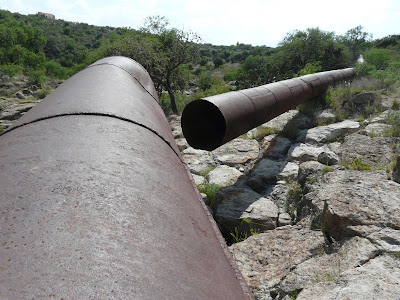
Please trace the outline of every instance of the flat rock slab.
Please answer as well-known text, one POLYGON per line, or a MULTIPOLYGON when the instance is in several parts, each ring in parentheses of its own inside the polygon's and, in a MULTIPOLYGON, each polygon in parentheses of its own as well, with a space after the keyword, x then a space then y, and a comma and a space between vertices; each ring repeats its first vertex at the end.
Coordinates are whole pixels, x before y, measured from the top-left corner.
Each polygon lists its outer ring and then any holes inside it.
POLYGON ((249 237, 247 240, 230 246, 230 250, 236 261, 238 266, 257 299, 268 299, 270 293, 279 282, 290 273, 290 270, 312 257, 322 249, 324 248, 324 239, 323 234, 319 231, 314 231, 298 226, 287 226, 249 237))
POLYGON ((272 200, 264 197, 253 191, 248 189, 235 187, 227 187, 218 191, 211 206, 215 214, 215 218, 218 224, 222 227, 223 231, 230 232, 234 232, 236 227, 238 227, 240 231, 250 231, 250 224, 243 222, 243 219, 247 219, 251 221, 253 227, 263 231, 276 228, 279 209, 272 200))
POLYGON ((263 156, 275 159, 285 158, 288 151, 292 144, 292 142, 288 139, 287 138, 276 135, 271 135, 264 138, 262 147, 263 149, 263 156))
POLYGON ((288 152, 288 156, 289 160, 292 160, 302 162, 313 160, 316 161, 321 153, 327 150, 323 147, 320 147, 312 145, 300 143, 297 143, 292 145, 288 152))
POLYGON ((338 138, 348 134, 353 133, 359 129, 360 125, 358 122, 347 120, 341 122, 319 127, 315 127, 308 130, 304 130, 300 131, 299 135, 299 139, 308 143, 315 144, 325 143, 334 141, 338 138))
POLYGON ((183 155, 183 159, 191 173, 198 175, 202 175, 204 173, 208 173, 209 170, 216 166, 216 164, 208 151, 195 149, 191 147, 190 147, 182 151, 183 155))
POLYGON ((267 128, 276 129, 280 131, 286 126, 286 124, 299 114, 300 113, 296 110, 290 110, 286 112, 263 124, 262 126, 267 128))
POLYGON ((334 281, 326 282, 321 282, 314 285, 301 291, 296 299, 299 300, 326 300, 341 299, 362 300, 385 299, 400 299, 400 259, 390 255, 382 255, 371 260, 362 266, 351 269, 338 279, 334 281))
POLYGON ((299 264, 283 279, 279 285, 279 289, 280 293, 292 293, 297 290, 301 290, 314 285, 319 282, 333 281, 339 279, 345 272, 364 264, 377 256, 379 252, 377 248, 367 239, 359 237, 355 237, 343 242, 337 252, 328 253, 328 248, 321 248, 319 253, 318 253, 313 257, 299 264))
POLYGON ((350 164, 354 161, 360 158, 363 163, 375 168, 380 168, 385 169, 387 165, 391 162, 394 156, 394 153, 391 147, 392 139, 383 137, 376 137, 372 138, 364 135, 358 134, 352 134, 345 137, 344 141, 336 152, 340 157, 342 162, 350 164))
POLYGON ((368 124, 365 128, 365 131, 367 135, 383 136, 383 134, 387 131, 389 131, 394 127, 391 125, 379 123, 370 123, 372 124, 368 124))
POLYGON ((224 187, 229 186, 235 184, 239 177, 243 175, 244 174, 235 168, 224 165, 220 165, 210 172, 207 176, 207 181, 211 184, 219 185, 220 187, 224 187))
POLYGON ((316 228, 324 227, 337 241, 347 236, 353 236, 354 232, 351 226, 364 225, 368 226, 372 225, 383 228, 388 227, 396 230, 400 230, 400 184, 387 179, 387 174, 383 171, 366 171, 338 170, 326 173, 320 181, 310 187, 310 192, 304 196, 304 201, 309 203, 314 211, 313 216, 313 223, 316 228))
POLYGON ((210 152, 214 158, 218 163, 234 167, 238 165, 243 165, 256 160, 259 156, 259 146, 256 140, 237 138, 223 145, 215 150, 210 152))

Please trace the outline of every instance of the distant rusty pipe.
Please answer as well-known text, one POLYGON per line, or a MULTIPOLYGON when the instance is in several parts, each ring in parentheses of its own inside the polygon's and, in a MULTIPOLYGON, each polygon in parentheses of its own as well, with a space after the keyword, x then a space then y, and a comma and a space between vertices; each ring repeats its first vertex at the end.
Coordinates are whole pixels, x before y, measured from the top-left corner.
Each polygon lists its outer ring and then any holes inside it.
POLYGON ((97 62, 68 79, 0 136, 0 299, 40 299, 44 298, 67 299, 253 299, 197 189, 186 167, 182 162, 168 123, 159 104, 154 86, 147 72, 135 61, 121 57, 110 57, 97 62))
POLYGON ((337 70, 317 73, 277 82, 253 88, 237 91, 230 92, 193 101, 186 106, 183 112, 181 121, 184 135, 189 145, 195 148, 211 151, 254 128, 262 124, 320 94, 326 90, 329 85, 352 78, 354 75, 354 68, 346 68, 348 69, 337 70))

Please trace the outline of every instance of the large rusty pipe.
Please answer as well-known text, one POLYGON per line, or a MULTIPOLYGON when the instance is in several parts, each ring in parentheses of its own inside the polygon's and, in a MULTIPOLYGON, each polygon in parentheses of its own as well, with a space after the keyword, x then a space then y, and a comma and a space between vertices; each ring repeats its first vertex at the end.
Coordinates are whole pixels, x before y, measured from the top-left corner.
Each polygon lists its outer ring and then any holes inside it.
POLYGON ((236 266, 216 225, 206 208, 182 160, 167 121, 159 105, 154 86, 148 74, 138 63, 124 57, 112 57, 98 61, 66 81, 0 136, 0 299, 254 299, 236 266))
POLYGON ((346 69, 322 72, 303 76, 273 83, 253 88, 221 94, 196 100, 188 104, 185 108, 182 115, 182 127, 184 135, 189 145, 195 148, 211 151, 254 128, 322 93, 331 85, 354 77, 354 68, 348 68, 346 69))

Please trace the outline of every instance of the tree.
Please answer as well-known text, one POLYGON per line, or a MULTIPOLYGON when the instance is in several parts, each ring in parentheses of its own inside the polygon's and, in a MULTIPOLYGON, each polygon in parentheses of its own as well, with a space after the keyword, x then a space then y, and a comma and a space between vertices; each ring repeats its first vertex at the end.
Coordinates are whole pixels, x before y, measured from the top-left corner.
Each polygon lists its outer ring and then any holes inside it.
POLYGON ((348 30, 345 35, 343 39, 344 44, 349 48, 351 54, 351 58, 353 61, 357 60, 357 59, 361 53, 361 52, 365 50, 372 39, 372 34, 371 34, 367 32, 363 31, 365 29, 360 25, 356 27, 348 30))
POLYGON ((165 88, 170 97, 172 111, 178 114, 175 98, 175 92, 185 89, 187 80, 186 76, 187 72, 184 72, 183 65, 192 61, 198 56, 198 44, 201 40, 197 34, 191 31, 180 30, 173 28, 168 30, 168 20, 164 17, 157 16, 153 17, 148 17, 145 22, 145 26, 141 30, 147 40, 153 40, 153 51, 149 51, 150 59, 150 64, 144 66, 150 74, 159 87, 165 88), (156 62, 160 65, 155 66, 154 62, 156 62))
POLYGON ((280 44, 282 50, 286 59, 286 65, 282 68, 294 74, 298 72, 305 67, 307 63, 320 62, 322 63, 322 70, 331 70, 346 67, 348 64, 346 55, 344 49, 344 45, 339 42, 334 32, 324 31, 318 28, 309 28, 303 32, 298 30, 288 33, 280 44))

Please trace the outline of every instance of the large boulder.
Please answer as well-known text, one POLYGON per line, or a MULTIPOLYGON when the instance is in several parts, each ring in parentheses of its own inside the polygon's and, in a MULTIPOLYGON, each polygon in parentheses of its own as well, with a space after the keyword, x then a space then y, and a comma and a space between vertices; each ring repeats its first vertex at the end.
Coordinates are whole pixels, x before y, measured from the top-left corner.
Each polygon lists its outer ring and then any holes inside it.
POLYGON ((312 286, 319 282, 328 282, 338 280, 344 273, 364 264, 378 255, 379 251, 368 239, 359 237, 354 237, 343 242, 337 250, 330 250, 329 247, 318 249, 314 256, 309 259, 302 262, 292 269, 284 279, 279 283, 278 287, 280 294, 290 294, 295 292, 312 286))
POLYGON ((391 147, 391 138, 379 137, 372 138, 364 135, 358 134, 352 134, 345 137, 344 141, 336 152, 340 157, 342 162, 350 164, 354 161, 360 160, 364 164, 369 166, 372 168, 380 168, 385 169, 387 165, 391 163, 394 155, 393 151, 391 147))
POLYGON ((286 125, 286 124, 299 114, 300 113, 296 110, 290 110, 282 114, 267 122, 260 126, 262 126, 268 128, 275 129, 281 131, 286 125))
POLYGON ((244 165, 248 163, 254 162, 259 156, 259 146, 256 140, 237 138, 225 144, 210 153, 218 163, 234 167, 238 165, 244 165))
POLYGON ((359 300, 380 299, 400 299, 400 259, 392 255, 383 255, 375 258, 360 266, 350 269, 339 278, 335 280, 325 281, 320 282, 302 290, 297 296, 296 300, 322 300, 345 299, 359 300))
POLYGON ((235 168, 224 165, 220 165, 213 170, 209 173, 208 172, 207 179, 210 184, 220 185, 218 186, 223 187, 229 186, 235 184, 239 177, 243 175, 244 174, 235 168))
POLYGON ((257 193, 249 189, 234 187, 228 187, 219 190, 215 196, 211 207, 215 213, 214 218, 221 227, 223 232, 228 234, 231 232, 235 232, 236 228, 240 233, 243 232, 250 234, 251 228, 263 231, 276 228, 279 210, 271 199, 263 197, 257 193), (243 222, 244 219, 250 222, 243 222))
POLYGON ((183 159, 191 173, 198 175, 204 175, 204 174, 209 172, 212 168, 216 166, 216 164, 212 157, 208 151, 195 149, 191 147, 190 147, 182 151, 183 155, 183 159))
POLYGON ((288 151, 292 144, 292 142, 288 139, 287 138, 276 135, 270 135, 264 138, 262 147, 263 149, 263 155, 264 157, 268 157, 274 159, 280 159, 285 158, 288 151))
POLYGON ((291 270, 295 269, 298 265, 314 256, 322 251, 325 246, 323 234, 319 231, 314 231, 298 226, 285 226, 253 236, 242 242, 231 245, 230 250, 237 263, 245 279, 252 290, 256 299, 275 299, 279 293, 276 288, 283 279, 290 274, 291 270))
POLYGON ((343 170, 335 170, 335 171, 325 173, 322 178, 311 186, 309 192, 303 197, 303 202, 311 208, 313 219, 313 228, 321 228, 330 234, 334 239, 338 240, 355 235, 353 226, 369 226, 373 225, 382 228, 388 227, 396 230, 400 230, 400 184, 387 179, 387 174, 383 171, 365 171, 343 170))
POLYGON ((361 125, 355 121, 346 120, 341 122, 319 127, 315 127, 308 130, 303 130, 299 133, 297 141, 304 141, 308 143, 315 144, 325 143, 334 141, 338 138, 354 132, 358 130, 361 125))

